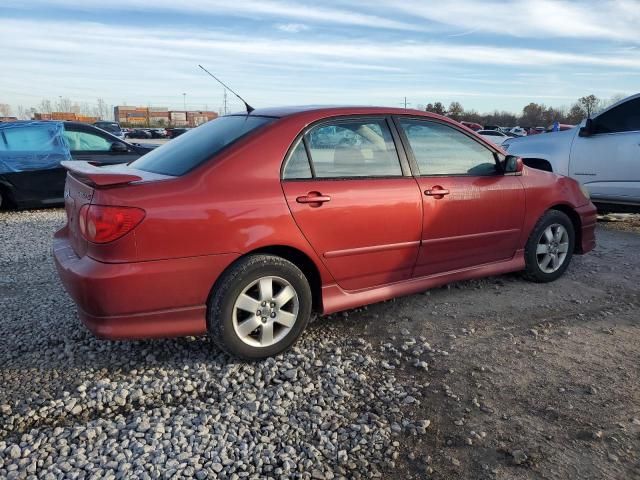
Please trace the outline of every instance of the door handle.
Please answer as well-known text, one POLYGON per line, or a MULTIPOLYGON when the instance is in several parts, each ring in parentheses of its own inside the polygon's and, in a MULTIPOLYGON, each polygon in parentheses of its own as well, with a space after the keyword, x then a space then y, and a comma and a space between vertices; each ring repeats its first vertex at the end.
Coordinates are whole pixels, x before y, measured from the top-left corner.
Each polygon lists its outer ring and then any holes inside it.
POLYGON ((435 186, 430 189, 424 191, 424 194, 428 196, 432 196, 437 199, 441 199, 442 198, 450 193, 448 189, 445 189, 439 186, 435 186))
POLYGON ((311 192, 305 196, 301 196, 296 198, 296 203, 307 204, 320 204, 331 201, 331 196, 323 195, 318 192, 311 192))

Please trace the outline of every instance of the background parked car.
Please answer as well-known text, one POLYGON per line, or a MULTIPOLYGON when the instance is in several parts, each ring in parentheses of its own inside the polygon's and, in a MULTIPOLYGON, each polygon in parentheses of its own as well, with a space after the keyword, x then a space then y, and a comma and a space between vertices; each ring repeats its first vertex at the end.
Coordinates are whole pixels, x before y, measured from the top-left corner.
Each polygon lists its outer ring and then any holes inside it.
MULTIPOLYGON (((575 128, 575 125, 565 124, 559 124, 558 127, 559 131, 563 131, 573 129, 571 128, 575 128)), ((546 129, 545 131, 548 133, 553 131, 553 125, 549 125, 546 129)))
POLYGON ((483 129, 482 125, 478 124, 479 123, 465 121, 461 121, 460 123, 468 128, 469 128, 474 131, 478 131, 483 129))
POLYGON ((527 136, 527 130, 521 127, 517 126, 510 129, 510 133, 518 137, 522 137, 527 136))
POLYGON ((502 145, 503 142, 511 137, 505 134, 498 130, 488 130, 484 129, 486 130, 482 130, 475 132, 487 140, 497 145, 502 145))
POLYGON ((617 103, 590 119, 584 120, 579 127, 524 139, 512 139, 504 143, 509 153, 523 157, 525 164, 537 168, 569 176, 581 182, 590 192, 593 200, 602 211, 640 211, 640 94, 636 94, 617 103))
POLYGON ((169 128, 171 129, 167 129, 167 137, 171 139, 175 138, 189 131, 189 129, 187 128, 169 128))
POLYGON ((121 139, 125 139, 125 133, 117 122, 103 121, 99 121, 92 124, 95 126, 121 139))
POLYGON ((134 129, 129 132, 127 136, 129 138, 148 139, 152 138, 152 134, 149 130, 145 129, 143 129, 137 128, 139 129, 134 129))
POLYGON ((129 143, 99 128, 88 124, 76 122, 48 122, 17 122, 0 124, 0 205, 21 208, 62 204, 66 171, 59 163, 64 160, 80 160, 105 165, 131 162, 158 146, 129 143))
POLYGON ((167 131, 163 128, 151 128, 147 130, 151 133, 153 139, 154 138, 166 138, 167 136, 167 131))

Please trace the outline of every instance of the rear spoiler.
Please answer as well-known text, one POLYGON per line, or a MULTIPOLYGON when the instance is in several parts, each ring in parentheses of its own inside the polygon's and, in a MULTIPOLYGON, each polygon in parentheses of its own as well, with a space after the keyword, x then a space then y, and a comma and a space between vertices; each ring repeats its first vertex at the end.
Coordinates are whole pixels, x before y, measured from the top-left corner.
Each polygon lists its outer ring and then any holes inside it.
POLYGON ((89 162, 83 161, 62 161, 60 165, 69 171, 73 176, 86 183, 96 187, 112 186, 126 184, 142 180, 142 177, 134 174, 121 172, 103 167, 99 167, 89 162))

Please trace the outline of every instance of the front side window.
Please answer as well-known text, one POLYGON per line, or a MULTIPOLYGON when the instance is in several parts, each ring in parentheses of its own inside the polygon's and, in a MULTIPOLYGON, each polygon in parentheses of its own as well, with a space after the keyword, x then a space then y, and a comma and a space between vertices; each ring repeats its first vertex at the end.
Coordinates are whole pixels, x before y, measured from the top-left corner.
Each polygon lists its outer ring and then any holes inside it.
POLYGON ((473 139, 453 128, 437 122, 411 119, 401 119, 400 124, 408 140, 418 166, 420 175, 424 176, 437 175, 468 175, 477 176, 492 175, 497 173, 496 161, 492 151, 473 139))
POLYGON ((111 148, 111 142, 102 137, 91 133, 79 131, 71 131, 65 129, 64 136, 65 139, 68 144, 71 151, 109 151, 111 148))
POLYGON ((306 138, 316 178, 374 177, 391 176, 402 176, 402 171, 399 159, 391 133, 385 119, 364 119, 360 120, 344 120, 317 126, 307 133, 306 138))
POLYGON ((635 131, 640 131, 640 97, 626 102, 600 115, 594 119, 595 133, 615 133, 635 131))

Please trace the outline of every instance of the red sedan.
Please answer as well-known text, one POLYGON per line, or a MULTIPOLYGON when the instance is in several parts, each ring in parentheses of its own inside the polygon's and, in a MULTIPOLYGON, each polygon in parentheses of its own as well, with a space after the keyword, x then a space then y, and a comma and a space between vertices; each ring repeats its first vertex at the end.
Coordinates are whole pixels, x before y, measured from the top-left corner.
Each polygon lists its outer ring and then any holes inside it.
POLYGON ((533 282, 553 281, 565 272, 574 253, 586 253, 595 247, 596 210, 585 192, 575 180, 530 168, 459 124, 434 114, 403 109, 346 107, 342 108, 277 108, 221 117, 187 133, 125 166, 97 167, 82 161, 69 162, 65 196, 68 223, 54 235, 54 256, 61 279, 78 306, 80 318, 98 336, 121 339, 209 334, 226 351, 249 360, 269 356, 289 348, 304 330, 313 311, 326 314, 428 289, 450 282, 521 270, 533 282))

